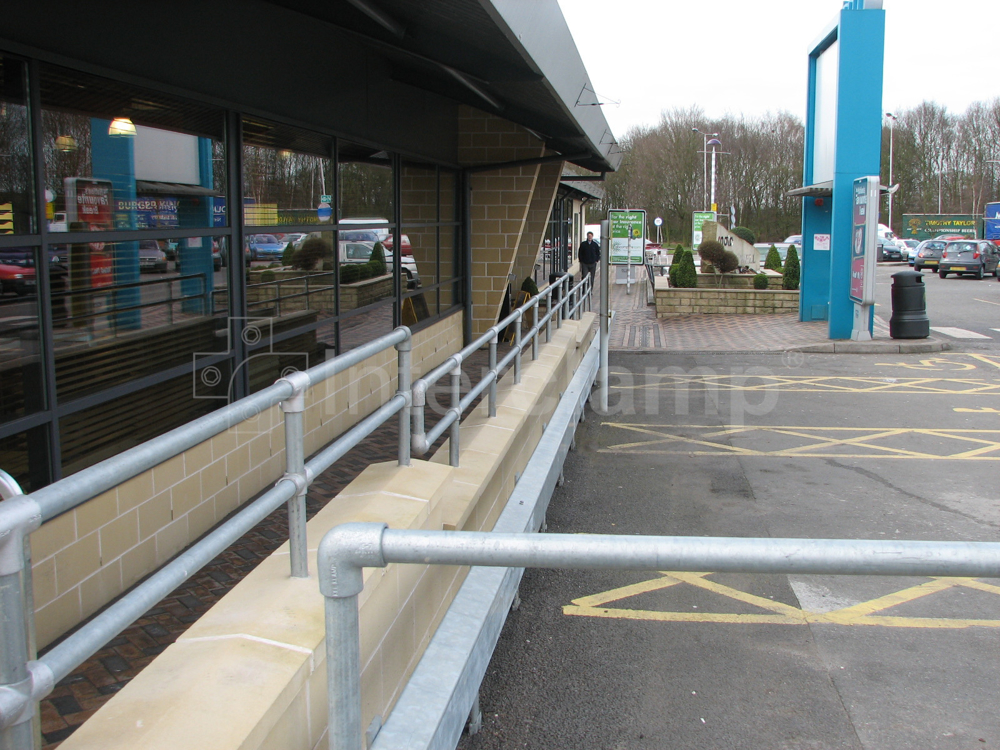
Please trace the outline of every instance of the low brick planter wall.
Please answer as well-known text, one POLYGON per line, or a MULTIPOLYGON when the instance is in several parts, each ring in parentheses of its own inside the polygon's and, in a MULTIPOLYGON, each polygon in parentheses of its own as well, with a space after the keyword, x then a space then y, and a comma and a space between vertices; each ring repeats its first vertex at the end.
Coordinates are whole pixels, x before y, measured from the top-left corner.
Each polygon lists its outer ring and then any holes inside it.
POLYGON ((782 290, 724 289, 688 289, 670 288, 665 280, 657 279, 655 291, 656 313, 658 317, 688 314, 765 314, 797 312, 799 304, 799 292, 782 290))
MULTIPOLYGON (((725 289, 753 289, 754 274, 740 274, 731 273, 723 275, 721 287, 725 289)), ((698 289, 714 289, 719 287, 718 278, 715 274, 699 272, 697 276, 698 289)), ((763 271, 768 277, 768 289, 782 290, 782 274, 767 269, 763 271)))
MULTIPOLYGON (((308 309, 333 311, 335 307, 336 291, 335 282, 336 274, 330 271, 306 271, 286 269, 251 270, 247 296, 248 304, 252 307, 266 305, 277 308, 276 297, 281 296, 280 308, 282 314, 308 309), (274 274, 275 281, 261 282, 261 274, 267 270, 274 274)), ((369 305, 392 294, 392 274, 340 285, 341 301, 341 312, 369 305)))

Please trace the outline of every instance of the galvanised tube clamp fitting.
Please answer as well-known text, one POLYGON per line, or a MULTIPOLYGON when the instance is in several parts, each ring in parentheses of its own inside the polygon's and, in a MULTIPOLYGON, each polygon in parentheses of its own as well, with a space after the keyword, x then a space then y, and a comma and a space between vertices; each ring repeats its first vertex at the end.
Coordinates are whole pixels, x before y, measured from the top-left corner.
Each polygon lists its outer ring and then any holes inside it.
POLYGON ((317 556, 320 590, 325 598, 346 598, 355 596, 363 590, 363 567, 386 567, 382 551, 382 535, 388 527, 386 523, 346 523, 331 529, 323 538, 319 546, 317 556))
POLYGON ((282 476, 274 485, 276 488, 283 480, 289 480, 295 485, 296 489, 295 496, 306 495, 310 483, 310 479, 307 472, 302 474, 296 473, 290 473, 286 472, 282 476))
POLYGON ((30 675, 19 682, 0 686, 0 728, 8 728, 22 723, 31 720, 34 714, 34 702, 31 698, 32 678, 30 675))
POLYGON ((0 576, 20 573, 24 566, 24 552, 23 541, 26 536, 41 526, 42 516, 40 507, 30 496, 20 495, 0 502, 0 576))
POLYGON ((305 391, 310 387, 311 383, 309 375, 303 371, 295 371, 277 380, 276 383, 287 383, 292 387, 293 393, 291 397, 280 402, 280 406, 283 413, 298 413, 303 412, 305 407, 304 400, 305 391))
POLYGON ((396 351, 412 351, 412 335, 410 329, 405 326, 399 326, 396 330, 406 330, 406 339, 395 344, 396 351))

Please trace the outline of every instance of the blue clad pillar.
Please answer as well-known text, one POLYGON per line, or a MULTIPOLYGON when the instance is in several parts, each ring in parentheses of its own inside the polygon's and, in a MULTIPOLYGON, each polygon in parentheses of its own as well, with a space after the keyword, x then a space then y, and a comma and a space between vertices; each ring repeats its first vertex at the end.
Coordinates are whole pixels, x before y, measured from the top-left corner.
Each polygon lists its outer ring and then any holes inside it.
MULTIPOLYGON (((91 118, 91 154, 93 177, 111 181, 113 188, 113 202, 112 211, 116 229, 135 229, 136 184, 135 180, 134 137, 121 135, 109 135, 110 120, 91 118)), ((114 282, 116 286, 139 281, 138 242, 115 242, 113 261, 114 282)), ((123 289, 116 289, 113 296, 114 320, 118 329, 141 329, 141 311, 137 309, 121 311, 120 308, 135 306, 141 302, 141 291, 137 286, 123 289)))
POLYGON ((885 14, 882 9, 850 9, 841 10, 838 36, 840 45, 837 127, 832 222, 832 236, 829 335, 830 339, 847 339, 852 336, 854 305, 849 297, 853 190, 853 180, 860 177, 880 174, 880 160, 882 121, 882 80, 884 49, 885 14))
MULTIPOLYGON (((181 292, 187 299, 181 304, 185 313, 211 315, 213 311, 211 302, 214 283, 214 267, 212 255, 212 237, 182 239, 178 249, 179 270, 181 275, 198 275, 199 278, 184 279, 181 283, 181 292)), ((181 227, 213 227, 214 202, 211 197, 205 196, 200 198, 197 208, 185 212, 181 218, 181 227)), ((212 142, 210 138, 198 137, 198 152, 201 187, 213 189, 212 142)))

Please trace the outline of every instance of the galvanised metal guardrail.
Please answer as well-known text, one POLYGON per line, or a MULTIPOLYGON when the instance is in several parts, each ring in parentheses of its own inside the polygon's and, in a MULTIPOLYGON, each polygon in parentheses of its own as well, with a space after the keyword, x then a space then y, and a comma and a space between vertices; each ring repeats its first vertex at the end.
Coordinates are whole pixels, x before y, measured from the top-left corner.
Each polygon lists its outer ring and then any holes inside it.
MULTIPOLYGON (((164 597, 285 502, 288 506, 291 577, 308 577, 305 496, 311 482, 381 425, 399 414, 398 464, 410 465, 411 408, 417 389, 411 385, 412 335, 406 326, 399 329, 307 370, 290 373, 263 390, 25 496, 12 477, 0 471, 0 635, 0 750, 31 750, 36 742, 32 724, 38 703, 61 680, 164 597), (30 536, 41 524, 278 404, 285 418, 286 473, 273 487, 149 577, 41 657, 35 660, 31 574, 30 536), (399 353, 396 394, 305 462, 304 450, 305 391, 393 346, 399 353)), ((553 316, 558 328, 564 316, 578 316, 582 306, 589 305, 591 285, 587 279, 570 289, 571 276, 567 274, 448 361, 449 368, 458 368, 471 351, 491 339, 490 371, 465 399, 453 398, 453 405, 468 404, 490 386, 490 416, 495 416, 497 374, 514 356, 516 377, 520 377, 520 352, 531 340, 533 358, 537 357, 539 333, 543 324, 549 341, 553 316), (516 346, 498 367, 496 360, 497 333, 516 320, 516 346), (526 309, 534 309, 534 326, 522 342, 520 321, 526 309), (539 322, 537 305, 540 299, 548 299, 548 314, 539 322), (555 304, 551 299, 555 290, 567 290, 555 304)), ((458 466, 458 424, 464 405, 441 420, 450 419, 437 434, 453 422, 452 465, 458 466)), ((422 435, 424 413, 421 407, 418 418, 422 435)))
POLYGON ((571 288, 572 276, 565 274, 546 289, 490 328, 474 341, 427 374, 413 383, 413 422, 412 449, 418 455, 424 455, 442 434, 450 428, 449 443, 449 464, 454 467, 459 466, 461 414, 473 401, 488 389, 488 417, 496 417, 496 398, 499 373, 513 361, 514 384, 520 383, 521 356, 530 341, 532 361, 537 359, 539 334, 544 325, 547 342, 551 340, 552 320, 559 329, 564 318, 578 318, 582 310, 590 305, 592 288, 591 277, 587 275, 571 288), (425 428, 426 393, 436 382, 450 373, 451 407, 429 432, 425 428), (462 362, 487 343, 489 347, 489 370, 481 381, 462 398, 461 391, 462 362), (501 361, 497 362, 497 347, 500 333, 514 324, 514 341, 512 349, 501 361), (532 326, 526 336, 522 336, 522 319, 530 309, 532 316, 532 326), (539 321, 539 305, 545 299, 548 313, 539 321))
POLYGON ((392 530, 379 523, 348 523, 329 530, 318 547, 320 589, 325 598, 326 650, 328 686, 328 747, 332 750, 362 750, 359 622, 357 597, 363 587, 363 567, 385 567, 388 563, 566 569, 699 571, 788 574, 1000 577, 1000 543, 859 540, 641 536, 392 530))

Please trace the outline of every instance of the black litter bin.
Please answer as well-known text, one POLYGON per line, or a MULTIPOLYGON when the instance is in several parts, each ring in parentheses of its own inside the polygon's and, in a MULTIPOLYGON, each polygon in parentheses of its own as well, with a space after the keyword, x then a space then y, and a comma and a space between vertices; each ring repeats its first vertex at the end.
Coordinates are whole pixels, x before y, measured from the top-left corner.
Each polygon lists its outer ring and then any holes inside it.
POLYGON ((889 322, 890 336, 894 339, 906 339, 925 338, 929 336, 930 326, 926 311, 925 287, 922 273, 915 271, 902 271, 891 275, 893 281, 891 291, 892 314, 889 322))

